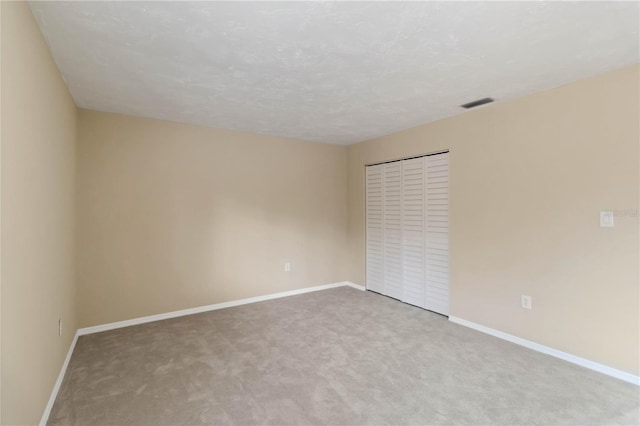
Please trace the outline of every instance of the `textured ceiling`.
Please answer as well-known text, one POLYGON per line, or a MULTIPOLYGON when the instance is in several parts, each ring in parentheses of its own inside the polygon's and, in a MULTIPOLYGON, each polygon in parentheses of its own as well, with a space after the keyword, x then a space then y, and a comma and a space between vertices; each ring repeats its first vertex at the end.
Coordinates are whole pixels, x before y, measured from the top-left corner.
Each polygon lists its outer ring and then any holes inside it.
POLYGON ((339 144, 350 144, 464 112, 458 105, 486 96, 503 100, 550 88, 639 61, 639 2, 512 2, 183 2, 31 2, 31 7, 76 103, 83 108, 339 144))

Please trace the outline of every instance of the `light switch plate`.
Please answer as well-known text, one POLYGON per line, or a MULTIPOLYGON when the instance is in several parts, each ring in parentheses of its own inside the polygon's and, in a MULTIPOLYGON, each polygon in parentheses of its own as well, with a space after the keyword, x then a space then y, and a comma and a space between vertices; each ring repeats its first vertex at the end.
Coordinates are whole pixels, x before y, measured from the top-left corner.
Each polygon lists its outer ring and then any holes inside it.
POLYGON ((613 227, 614 225, 613 218, 614 220, 614 213, 611 211, 601 211, 600 214, 600 227, 613 227))

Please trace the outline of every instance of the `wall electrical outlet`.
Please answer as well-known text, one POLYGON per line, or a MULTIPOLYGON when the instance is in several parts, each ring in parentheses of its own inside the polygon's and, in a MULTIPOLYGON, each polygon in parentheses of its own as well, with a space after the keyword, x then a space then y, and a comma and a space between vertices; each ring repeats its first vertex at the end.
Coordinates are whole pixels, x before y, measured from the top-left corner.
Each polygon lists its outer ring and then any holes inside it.
POLYGON ((522 295, 521 298, 521 302, 522 308, 530 310, 532 309, 532 297, 528 295, 522 295))
POLYGON ((286 262, 284 265, 284 271, 286 272, 290 272, 291 270, 291 264, 290 262, 286 262))
POLYGON ((63 335, 62 334, 62 321, 60 317, 58 323, 58 328, 59 336, 63 335))

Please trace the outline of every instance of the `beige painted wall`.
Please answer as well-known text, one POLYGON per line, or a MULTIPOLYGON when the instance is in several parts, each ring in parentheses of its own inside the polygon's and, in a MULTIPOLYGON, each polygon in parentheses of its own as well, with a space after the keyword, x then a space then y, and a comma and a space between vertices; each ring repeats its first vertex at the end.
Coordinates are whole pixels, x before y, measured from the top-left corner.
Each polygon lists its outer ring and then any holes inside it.
POLYGON ((636 374, 639 370, 639 232, 637 212, 639 205, 639 69, 637 65, 540 93, 471 111, 462 115, 348 147, 348 280, 364 284, 365 259, 364 194, 364 164, 450 149, 451 315, 493 328, 636 374), (614 229, 599 227, 599 210, 636 210, 616 216, 614 229), (533 309, 527 312, 519 306, 522 293, 533 296, 533 309))
POLYGON ((364 284, 363 166, 368 163, 447 149, 451 149, 451 266, 453 315, 638 374, 639 288, 638 217, 620 214, 613 229, 598 228, 599 210, 637 210, 639 202, 639 66, 635 66, 510 102, 505 102, 348 148, 87 111, 78 113, 25 3, 1 3, 2 68, 1 247, 1 423, 6 424, 34 424, 40 417, 77 325, 86 326, 344 280, 364 284), (533 295, 533 311, 523 311, 518 304, 522 293, 533 295), (65 323, 62 339, 57 336, 58 317, 65 323), (79 283, 77 298, 74 283, 74 259, 79 283), (292 262, 292 273, 282 271, 285 260, 292 262), (74 225, 78 250, 74 258, 74 225))
POLYGON ((340 281, 345 277, 344 258, 346 243, 346 147, 329 145, 81 110, 79 117, 78 174, 78 254, 79 312, 81 327, 340 281), (284 272, 285 261, 292 262, 292 272, 284 272))
MULTIPOLYGON (((2 308, 1 310, 2 302, 2 274, 0 273, 0 425, 2 422, 2 379, 1 381, 2 373, 2 308)), ((0 4, 0 80, 1 82, 2 71, 1 73, 2 63, 2 8, 0 4)), ((2 181, 1 177, 2 173, 1 161, 2 143, 2 132, 0 131, 0 206, 1 206, 2 190, 1 192, 2 181)), ((0 271, 2 270, 1 262, 2 264, 1 235, 1 225, 2 221, 1 214, 1 207, 0 208, 0 271)), ((2 128, 2 102, 0 102, 0 129, 2 128)), ((0 86, 0 100, 2 97, 1 83, 0 86)))
POLYGON ((2 212, 2 379, 2 424, 34 424, 39 421, 76 329, 74 271, 74 201, 76 108, 42 38, 27 4, 2 2, 2 131, 2 212), (58 318, 62 318, 64 325, 63 337, 58 337, 58 318))

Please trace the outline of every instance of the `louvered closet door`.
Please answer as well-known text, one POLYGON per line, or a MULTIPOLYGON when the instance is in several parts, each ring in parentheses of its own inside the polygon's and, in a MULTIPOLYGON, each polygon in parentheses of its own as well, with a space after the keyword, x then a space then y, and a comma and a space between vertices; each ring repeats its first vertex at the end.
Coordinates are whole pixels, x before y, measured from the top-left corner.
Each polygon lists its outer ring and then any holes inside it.
POLYGON ((426 308, 445 315, 449 315, 449 153, 425 157, 426 221, 426 254, 425 258, 426 272, 426 308))
POLYGON ((383 246, 383 165, 366 167, 366 285, 367 289, 380 293, 384 293, 384 278, 383 269, 384 269, 383 246))
POLYGON ((403 286, 402 301, 417 306, 426 307, 425 241, 425 159, 425 157, 402 161, 402 183, 403 187, 402 208, 402 260, 403 286))
POLYGON ((367 288, 386 295, 445 315, 449 314, 449 162, 448 153, 366 167, 366 210, 367 288))
POLYGON ((383 231, 384 285, 384 294, 397 299, 401 299, 403 290, 402 265, 402 186, 402 162, 399 161, 383 165, 383 231))

